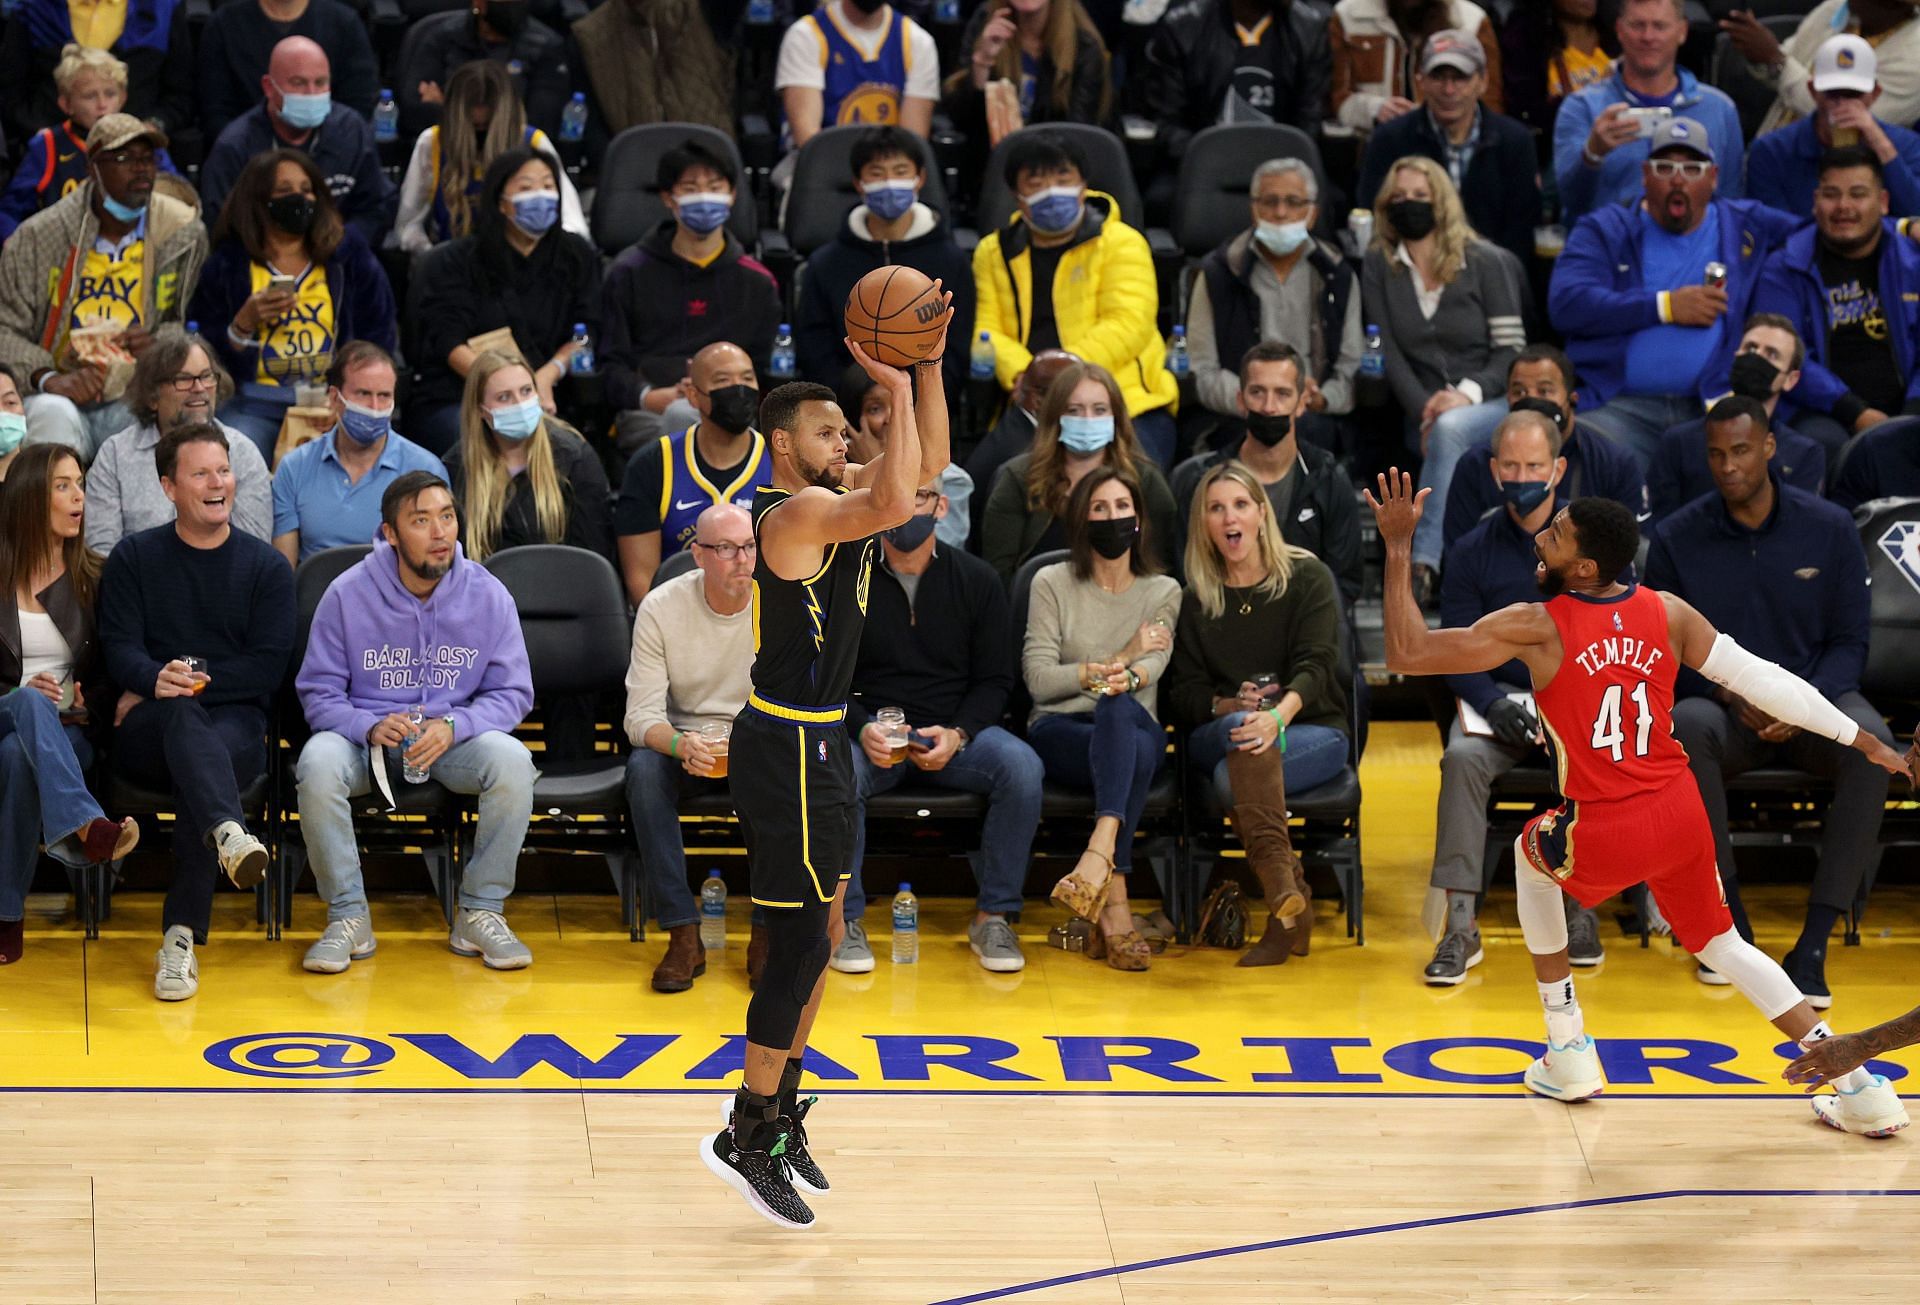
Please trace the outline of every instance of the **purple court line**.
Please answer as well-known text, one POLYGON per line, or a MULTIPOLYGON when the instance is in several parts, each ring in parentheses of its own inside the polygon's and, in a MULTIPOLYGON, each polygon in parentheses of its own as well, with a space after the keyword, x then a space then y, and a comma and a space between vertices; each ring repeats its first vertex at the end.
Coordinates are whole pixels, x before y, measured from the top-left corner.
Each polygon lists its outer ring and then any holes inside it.
MULTIPOLYGON (((316 1078, 305 1085, 271 1084, 175 1086, 100 1085, 0 1085, 0 1094, 304 1094, 391 1095, 531 1095, 560 1093, 617 1096, 709 1096, 734 1091, 724 1083, 678 1087, 611 1087, 579 1082, 566 1086, 523 1086, 504 1081, 497 1086, 457 1086, 394 1087, 338 1085, 316 1078)), ((1525 1102, 1545 1099, 1518 1086, 1502 1092, 1280 1090, 1266 1091, 1183 1091, 1140 1089, 990 1089, 841 1087, 829 1082, 819 1086, 821 1092, 835 1096, 1061 1098, 1148 1098, 1197 1100, 1464 1100, 1525 1102)), ((1640 1100, 1791 1101, 1808 1099, 1801 1091, 1759 1092, 1643 1092, 1608 1094, 1603 1100, 1608 1104, 1640 1100)))
POLYGON ((1207 1260, 1392 1233, 1542 1213, 1596 1208, 1673 1199, 1712 1198, 1729 1199, 1799 1197, 1920 1197, 1920 1189, 1676 1189, 1450 1215, 1340 1230, 1187 1253, 1055 1277, 938 1301, 931 1305, 972 1305, 1078 1283, 1207 1260))

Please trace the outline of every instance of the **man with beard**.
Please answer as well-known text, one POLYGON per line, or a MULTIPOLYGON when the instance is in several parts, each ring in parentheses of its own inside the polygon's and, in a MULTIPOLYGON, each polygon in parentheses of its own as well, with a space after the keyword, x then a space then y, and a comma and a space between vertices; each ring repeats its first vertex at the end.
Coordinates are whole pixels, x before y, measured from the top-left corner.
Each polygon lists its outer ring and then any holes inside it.
MULTIPOLYGON (((1887 773, 1910 776, 1909 763, 1798 677, 1742 649, 1681 598, 1619 581, 1639 549, 1639 531, 1631 512, 1608 499, 1582 498, 1557 511, 1534 539, 1536 582, 1548 601, 1513 604, 1461 629, 1429 630, 1411 589, 1411 540, 1423 506, 1411 476, 1394 469, 1378 478, 1379 499, 1368 494, 1386 550, 1385 621, 1387 667, 1398 674, 1474 674, 1519 661, 1532 679, 1535 703, 1556 763, 1561 804, 1530 821, 1514 844, 1520 921, 1548 1028, 1547 1048, 1523 1076, 1529 1091, 1560 1101, 1588 1100, 1607 1086, 1593 1038, 1587 1035, 1571 975, 1562 891, 1588 906, 1645 880, 1681 944, 1741 991, 1775 1027, 1808 1050, 1832 1034, 1779 965, 1740 936, 1720 895, 1711 826, 1672 723, 1674 684, 1681 666, 1698 672, 1777 721, 1854 748, 1887 773)), ((1816 1117, 1840 1130, 1879 1138, 1908 1126, 1908 1114, 1884 1077, 1858 1068, 1832 1080, 1836 1093, 1813 1098, 1816 1117)))
POLYGON ((1766 264, 1753 300, 1756 308, 1780 313, 1793 323, 1806 345, 1806 362, 1793 394, 1798 429, 1825 446, 1831 461, 1848 439, 1896 415, 1920 413, 1920 371, 1916 371, 1916 350, 1920 345, 1920 250, 1888 219, 1889 203, 1881 163, 1871 152, 1857 147, 1829 151, 1823 158, 1813 205, 1814 224, 1791 236, 1766 264))
POLYGON ((949 461, 949 432, 940 351, 908 372, 877 363, 849 339, 849 351, 892 400, 885 450, 862 467, 846 463, 846 418, 829 387, 807 382, 783 384, 766 397, 761 415, 774 461, 773 485, 760 489, 754 500, 753 626, 756 646, 747 705, 735 720, 730 742, 730 788, 748 849, 751 901, 767 915, 767 959, 747 1010, 744 1076, 720 1131, 700 1141, 702 1163, 767 1219, 785 1229, 808 1229, 816 1218, 795 1188, 824 1195, 829 1183, 809 1151, 805 1118, 813 1101, 798 1097, 806 1049, 821 1000, 829 957, 841 938, 846 883, 854 868, 855 785, 846 706, 869 600, 877 533, 906 524, 914 514, 916 491, 941 473, 949 461))
POLYGON ((454 792, 478 796, 476 844, 463 864, 459 907, 448 947, 498 970, 524 968, 533 958, 508 927, 502 915, 531 813, 534 769, 528 748, 511 734, 532 707, 533 692, 523 635, 513 600, 498 578, 460 553, 457 513, 447 481, 428 471, 409 471, 395 479, 382 497, 380 538, 371 554, 336 579, 319 602, 296 687, 312 734, 295 767, 301 825, 319 895, 327 902, 328 924, 302 960, 311 973, 341 973, 376 950, 353 827, 351 800, 374 790, 373 766, 384 766, 389 786, 400 787, 404 769, 423 771, 454 792), (422 708, 424 727, 408 721, 414 707, 422 708))

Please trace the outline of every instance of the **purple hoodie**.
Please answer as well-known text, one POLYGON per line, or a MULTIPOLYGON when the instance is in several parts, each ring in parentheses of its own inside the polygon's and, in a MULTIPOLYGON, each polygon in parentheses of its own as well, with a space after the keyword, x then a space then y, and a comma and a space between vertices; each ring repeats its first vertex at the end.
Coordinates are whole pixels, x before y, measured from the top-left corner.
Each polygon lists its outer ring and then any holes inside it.
POLYGON ((361 744, 380 719, 424 702, 429 717, 453 715, 456 743, 489 731, 511 732, 525 717, 534 702, 528 660, 517 611, 507 589, 486 568, 468 561, 456 543, 455 564, 423 603, 401 584, 395 550, 381 539, 372 554, 341 575, 328 589, 317 608, 296 687, 308 722, 315 731, 331 731, 361 744), (441 643, 441 630, 447 631, 453 642, 441 643))

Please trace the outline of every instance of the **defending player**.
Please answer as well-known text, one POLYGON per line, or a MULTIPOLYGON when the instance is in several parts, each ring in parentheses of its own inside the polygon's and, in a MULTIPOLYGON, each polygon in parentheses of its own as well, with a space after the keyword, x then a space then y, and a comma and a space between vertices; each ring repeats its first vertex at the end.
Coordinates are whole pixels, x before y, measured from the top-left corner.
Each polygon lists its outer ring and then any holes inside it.
MULTIPOLYGON (((1379 479, 1380 499, 1369 496, 1386 549, 1385 598, 1386 659, 1390 671, 1418 675, 1474 673, 1520 659, 1531 671, 1536 703, 1557 769, 1562 805, 1531 820, 1515 843, 1518 912, 1547 1018, 1549 1050, 1530 1066, 1524 1082, 1535 1093, 1570 1102, 1593 1097, 1606 1085, 1594 1042, 1586 1035, 1571 976, 1560 889, 1590 907, 1632 885, 1646 881, 1681 945, 1734 984, 1778 1028, 1808 1050, 1832 1035, 1781 968, 1736 932, 1719 887, 1711 829, 1683 750, 1670 731, 1673 688, 1679 665, 1689 666, 1777 719, 1858 749, 1887 771, 1912 778, 1905 762, 1790 672, 1746 652, 1676 596, 1616 582, 1635 557, 1640 536, 1632 512, 1609 499, 1576 498, 1535 537, 1536 579, 1548 601, 1512 605, 1462 629, 1428 630, 1412 595, 1410 542, 1428 490, 1415 495, 1412 477, 1394 470, 1379 479)), ((1812 1100, 1818 1118, 1837 1128, 1878 1138, 1907 1127, 1908 1114, 1884 1078, 1856 1068, 1832 1079, 1836 1094, 1812 1100)))
POLYGON ((809 382, 781 385, 764 398, 760 421, 773 457, 773 485, 759 489, 752 509, 756 546, 753 614, 756 648, 748 703, 736 719, 730 743, 730 789, 746 840, 753 902, 768 911, 769 950, 765 967, 748 1008, 744 1082, 731 1105, 728 1126, 701 1143, 703 1161, 766 1218, 786 1228, 807 1228, 816 1218, 795 1188, 824 1195, 829 1183, 809 1153, 799 1089, 804 1053, 822 996, 827 962, 842 926, 841 905, 851 869, 855 783, 844 712, 868 601, 876 533, 908 521, 919 489, 949 465, 948 418, 938 355, 919 364, 918 398, 908 373, 876 362, 849 339, 851 353, 889 397, 891 410, 883 453, 865 466, 847 465, 846 422, 830 388, 809 382))

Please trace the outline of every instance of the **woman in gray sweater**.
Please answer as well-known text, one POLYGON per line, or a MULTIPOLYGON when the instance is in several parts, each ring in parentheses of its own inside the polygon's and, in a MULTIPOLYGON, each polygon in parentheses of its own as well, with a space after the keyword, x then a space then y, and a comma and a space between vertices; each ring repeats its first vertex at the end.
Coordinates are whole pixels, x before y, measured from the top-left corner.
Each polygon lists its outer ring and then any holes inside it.
POLYGON ((1086 955, 1125 971, 1148 969, 1148 946, 1133 926, 1126 888, 1134 834, 1167 746, 1156 715, 1158 684, 1168 659, 1180 602, 1180 586, 1155 565, 1138 481, 1105 466, 1088 472, 1075 487, 1064 514, 1071 560, 1043 568, 1033 578, 1022 671, 1034 704, 1027 735, 1049 778, 1093 793, 1096 817, 1086 852, 1052 892, 1054 901, 1095 923, 1086 955))

